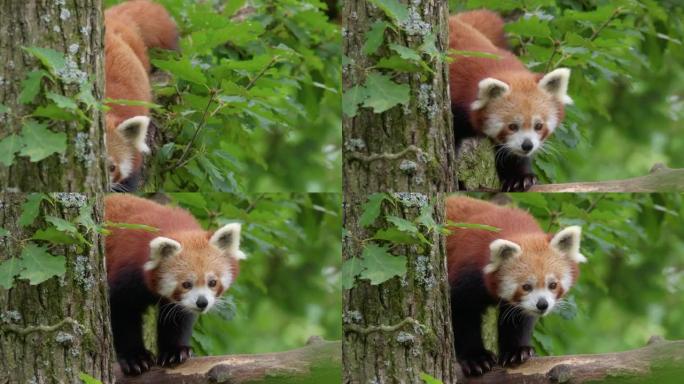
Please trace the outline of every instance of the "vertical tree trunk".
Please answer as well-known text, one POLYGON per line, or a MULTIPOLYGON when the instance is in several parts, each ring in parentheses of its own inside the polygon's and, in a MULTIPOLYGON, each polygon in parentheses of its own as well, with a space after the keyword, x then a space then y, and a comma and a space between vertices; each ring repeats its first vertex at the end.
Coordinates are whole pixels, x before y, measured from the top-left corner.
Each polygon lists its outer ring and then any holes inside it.
MULTIPOLYGON (((50 48, 65 55, 68 67, 74 77, 71 82, 59 81, 59 93, 70 98, 79 92, 80 82, 87 79, 93 84, 93 96, 100 101, 103 96, 103 33, 101 0, 64 0, 60 1, 26 0, 19 1, 1 0, 0 9, 0 103, 9 109, 8 113, 0 114, 0 140, 12 134, 19 134, 27 114, 34 112, 35 104, 25 105, 19 102, 18 97, 22 89, 22 82, 30 71, 41 69, 39 62, 21 47, 50 48)), ((32 162, 26 157, 18 155, 9 167, 0 162, 0 190, 31 191, 103 191, 106 183, 102 111, 92 108, 88 116, 93 122, 90 126, 50 119, 49 129, 54 132, 66 134, 67 149, 63 154, 54 154, 40 161, 32 162)), ((37 95, 37 103, 44 99, 44 95, 37 95)))
MULTIPOLYGON (((382 204, 380 216, 391 214, 413 222, 424 207, 429 206, 434 220, 438 223, 444 222, 443 193, 451 191, 455 181, 454 144, 448 95, 447 64, 439 60, 430 61, 432 73, 424 74, 398 72, 391 74, 393 81, 410 86, 410 102, 404 106, 396 106, 382 113, 374 113, 370 108, 361 108, 354 117, 343 116, 344 150, 343 170, 344 182, 344 229, 343 259, 361 258, 370 237, 381 227, 365 228, 360 222, 364 204, 372 193, 393 191, 392 198, 398 204, 382 204)), ((420 230, 431 245, 411 245, 391 244, 391 254, 407 256, 406 274, 377 285, 370 284, 369 280, 356 280, 352 288, 344 291, 343 383, 421 383, 421 372, 450 383, 456 382, 455 363, 451 331, 448 287, 446 283, 446 250, 443 236, 436 232, 420 230)), ((343 67, 343 88, 347 91, 363 83, 376 60, 362 52, 368 32, 376 21, 387 20, 386 14, 368 1, 344 1, 343 16, 344 27, 343 48, 349 63, 343 67)), ((447 2, 435 0, 417 2, 401 0, 408 8, 411 25, 433 30, 438 51, 445 52, 447 47, 447 2)), ((409 27, 384 34, 384 48, 393 43, 417 50, 425 41, 425 34, 409 27)))
MULTIPOLYGON (((31 285, 24 279, 14 280, 10 289, 0 288, 0 383, 77 383, 80 372, 84 372, 107 383, 114 381, 112 366, 113 360, 113 344, 109 324, 109 313, 103 245, 98 233, 80 231, 90 245, 65 245, 33 240, 32 243, 47 247, 54 257, 63 256, 66 261, 66 272, 61 276, 51 278, 37 285, 31 285)), ((92 204, 88 212, 94 222, 101 222, 103 218, 102 195, 95 199, 79 193, 51 193, 51 202, 43 201, 34 225, 24 227, 18 224, 27 194, 5 192, 0 198, 0 227, 8 231, 9 235, 0 238, 0 262, 19 257, 37 228, 46 228, 44 218, 47 214, 73 223, 79 215, 81 207, 92 204)))

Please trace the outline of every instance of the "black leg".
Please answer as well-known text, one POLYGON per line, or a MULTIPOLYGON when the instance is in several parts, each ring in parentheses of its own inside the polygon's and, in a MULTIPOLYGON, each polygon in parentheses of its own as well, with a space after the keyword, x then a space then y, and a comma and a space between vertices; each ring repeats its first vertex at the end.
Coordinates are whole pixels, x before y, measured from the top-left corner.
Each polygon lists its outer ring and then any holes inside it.
POLYGON ((494 146, 494 153, 496 161, 496 170, 502 185, 502 191, 507 192, 525 191, 537 183, 537 178, 532 169, 531 157, 524 156, 519 156, 509 152, 501 145, 494 146))
POLYGON ((115 300, 112 300, 111 313, 112 327, 115 349, 122 372, 127 375, 138 375, 149 370, 150 367, 154 365, 154 359, 151 353, 145 349, 142 333, 142 310, 139 308, 133 308, 115 300))
POLYGON ((521 364, 534 355, 535 351, 531 344, 531 338, 537 318, 523 313, 518 309, 514 308, 509 304, 503 303, 499 305, 498 328, 499 363, 504 366, 521 364))
POLYGON ((492 352, 485 349, 482 339, 481 330, 482 316, 488 306, 493 304, 492 300, 485 288, 482 273, 478 267, 464 268, 451 285, 451 310, 456 356, 465 376, 481 375, 489 371, 496 363, 496 357, 492 352))
POLYGON ((179 305, 162 300, 159 305, 159 311, 157 323, 157 338, 159 358, 158 359, 158 365, 165 366, 179 364, 187 360, 191 355, 190 339, 196 315, 184 309, 179 305))

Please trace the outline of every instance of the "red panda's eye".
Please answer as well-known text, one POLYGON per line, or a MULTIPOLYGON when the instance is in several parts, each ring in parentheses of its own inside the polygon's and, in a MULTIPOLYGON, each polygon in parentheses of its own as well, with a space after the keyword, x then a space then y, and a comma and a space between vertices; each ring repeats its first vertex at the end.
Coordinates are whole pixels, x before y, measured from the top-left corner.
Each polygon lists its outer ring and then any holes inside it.
POLYGON ((518 124, 514 123, 512 123, 508 125, 508 129, 513 132, 517 132, 519 128, 518 124))
POLYGON ((215 281, 217 280, 210 280, 208 284, 208 286, 212 288, 215 287, 217 282, 215 281))
POLYGON ((189 289, 192 288, 192 283, 187 281, 182 283, 182 287, 185 289, 189 289))
POLYGON ((111 164, 113 165, 109 165, 109 172, 114 172, 116 169, 116 165, 111 164))
POLYGON ((539 122, 534 125, 534 130, 537 131, 541 131, 543 127, 543 124, 540 122, 539 122))
POLYGON ((555 282, 553 282, 549 284, 549 289, 553 290, 556 289, 557 285, 557 283, 555 282))
POLYGON ((528 291, 528 292, 532 290, 532 288, 533 288, 531 284, 524 284, 522 287, 522 288, 524 291, 528 291))

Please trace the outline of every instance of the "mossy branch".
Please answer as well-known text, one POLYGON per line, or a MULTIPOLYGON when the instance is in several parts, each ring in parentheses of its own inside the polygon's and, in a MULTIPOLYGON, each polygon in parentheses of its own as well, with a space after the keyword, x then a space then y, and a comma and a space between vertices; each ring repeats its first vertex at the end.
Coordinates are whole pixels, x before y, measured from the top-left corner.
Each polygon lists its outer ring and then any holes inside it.
POLYGON ((346 324, 344 328, 346 332, 353 332, 365 335, 376 332, 394 332, 402 328, 407 325, 412 325, 419 328, 425 328, 422 324, 413 318, 407 317, 398 323, 394 325, 382 325, 374 326, 362 327, 356 324, 346 324))
POLYGON ((64 325, 69 324, 76 330, 79 330, 83 328, 80 323, 73 319, 68 317, 55 324, 51 325, 42 325, 30 326, 22 327, 17 325, 11 324, 4 324, 0 326, 0 330, 4 332, 12 332, 17 334, 23 336, 36 332, 53 332, 63 327, 64 325))

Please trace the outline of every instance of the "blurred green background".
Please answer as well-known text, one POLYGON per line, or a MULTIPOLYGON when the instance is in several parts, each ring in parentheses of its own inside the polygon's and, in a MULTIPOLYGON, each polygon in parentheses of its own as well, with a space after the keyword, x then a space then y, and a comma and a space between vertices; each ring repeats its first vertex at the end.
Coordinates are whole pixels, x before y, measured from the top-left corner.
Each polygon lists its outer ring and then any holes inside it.
POLYGON ((276 352, 304 346, 308 338, 315 335, 330 340, 339 340, 341 336, 341 286, 340 282, 341 246, 341 198, 339 194, 256 194, 246 198, 224 193, 177 193, 168 195, 172 204, 187 208, 207 229, 214 229, 228 222, 238 221, 243 223, 241 246, 248 258, 241 262, 237 280, 224 295, 232 305, 223 306, 199 317, 193 332, 193 348, 196 355, 276 352))
POLYGON ((534 72, 544 72, 563 65, 572 70, 569 92, 576 104, 566 108, 567 118, 547 143, 551 153, 535 156, 535 167, 543 182, 594 181, 632 177, 646 174, 655 163, 660 162, 672 168, 684 168, 684 130, 682 126, 684 115, 684 2, 677 0, 514 0, 498 1, 476 0, 449 0, 452 12, 468 9, 486 8, 499 11, 508 21, 506 28, 510 46, 534 72))
MULTIPOLYGON (((154 0, 166 7, 175 19, 181 32, 179 52, 155 51, 151 54, 153 67, 161 68, 168 76, 153 75, 155 102, 162 106, 153 113, 157 132, 151 167, 147 173, 145 191, 215 191, 236 193, 293 191, 304 192, 339 192, 341 188, 341 34, 339 25, 326 14, 327 4, 317 0, 154 0)), ((122 1, 104 0, 107 7, 122 1)))
MULTIPOLYGON (((581 253, 587 257, 588 263, 580 265, 580 278, 566 297, 571 304, 570 309, 542 318, 534 330, 534 342, 539 354, 558 355, 613 352, 643 347, 653 334, 669 339, 684 339, 684 196, 680 194, 558 194, 516 193, 504 195, 515 205, 530 212, 547 232, 553 232, 570 225, 582 225, 581 253)), ((488 194, 468 194, 488 200, 493 196, 488 194)))

